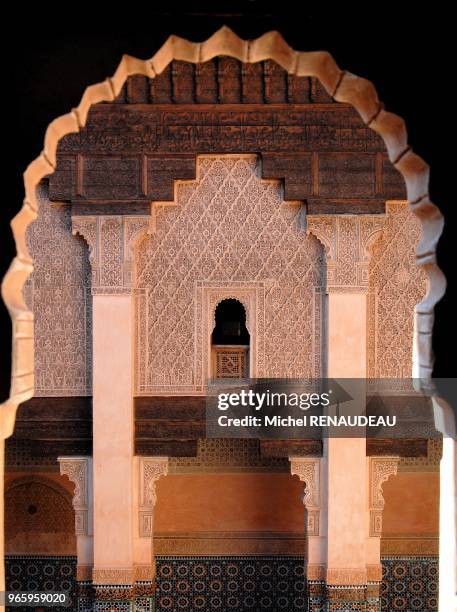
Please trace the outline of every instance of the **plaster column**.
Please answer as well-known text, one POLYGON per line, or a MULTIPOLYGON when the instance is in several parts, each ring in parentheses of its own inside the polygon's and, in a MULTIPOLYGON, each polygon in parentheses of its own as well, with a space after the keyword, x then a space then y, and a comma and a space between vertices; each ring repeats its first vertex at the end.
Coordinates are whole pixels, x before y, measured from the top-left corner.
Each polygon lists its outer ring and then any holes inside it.
POLYGON ((60 473, 68 477, 75 486, 72 503, 75 513, 75 531, 77 543, 77 572, 76 577, 78 584, 78 601, 90 600, 90 586, 91 582, 94 556, 93 537, 93 494, 92 471, 92 457, 73 457, 59 457, 60 473))
MULTIPOLYGON (((332 600, 339 600, 344 590, 344 597, 354 602, 366 598, 366 587, 368 579, 366 558, 367 514, 366 502, 368 486, 366 468, 366 438, 333 438, 329 437, 324 442, 324 457, 323 462, 327 480, 327 568, 326 573, 327 597, 332 600)), ((328 296, 328 376, 332 378, 366 378, 366 294, 357 292, 330 292, 328 296)))
POLYGON ((440 523, 439 542, 439 611, 457 610, 457 440, 457 428, 456 421, 457 413, 444 400, 434 397, 433 402, 435 426, 443 435, 443 453, 440 465, 440 514, 439 519, 440 523))
MULTIPOLYGON (((321 515, 325 515, 326 531, 325 573, 327 601, 332 610, 360 609, 361 602, 368 603, 376 608, 379 589, 372 593, 367 590, 368 577, 367 568, 368 504, 367 497, 369 486, 368 479, 365 438, 325 438, 322 462, 323 503, 321 515)), ((307 229, 321 241, 326 249, 327 285, 327 377, 332 378, 366 379, 366 329, 369 244, 375 239, 384 226, 385 215, 345 215, 341 216, 307 216, 307 229)), ((363 392, 359 399, 364 400, 363 392)))
MULTIPOLYGON (((110 603, 122 602, 132 610, 136 600, 135 540, 135 503, 137 499, 137 479, 134 452, 134 408, 133 404, 134 386, 134 306, 132 288, 133 245, 138 236, 148 229, 149 217, 103 216, 72 216, 73 233, 80 233, 89 244, 92 269, 93 381, 93 498, 94 562, 92 576, 95 599, 94 610, 107 609, 110 603)), ((149 575, 152 575, 152 557, 149 561, 149 575)), ((146 598, 153 597, 151 591, 146 598)))

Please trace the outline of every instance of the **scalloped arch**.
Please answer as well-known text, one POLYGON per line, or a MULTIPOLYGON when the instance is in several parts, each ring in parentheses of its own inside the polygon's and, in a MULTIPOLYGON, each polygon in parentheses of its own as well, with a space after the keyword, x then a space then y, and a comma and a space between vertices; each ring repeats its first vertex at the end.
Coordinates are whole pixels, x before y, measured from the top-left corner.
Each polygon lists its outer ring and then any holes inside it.
POLYGON ((142 60, 124 54, 114 75, 102 82, 87 87, 77 108, 51 122, 46 131, 43 151, 27 168, 24 174, 25 198, 21 209, 11 222, 17 252, 2 282, 2 296, 11 316, 13 329, 11 390, 9 399, 2 404, 1 437, 8 437, 13 431, 17 405, 33 396, 34 369, 33 314, 27 309, 22 296, 22 286, 33 268, 33 262, 26 245, 26 228, 37 217, 38 205, 35 190, 40 180, 55 171, 57 146, 60 139, 67 134, 78 131, 85 125, 90 107, 96 103, 113 101, 130 75, 139 74, 152 78, 161 73, 173 59, 200 64, 220 55, 230 56, 242 62, 253 63, 266 60, 274 60, 290 74, 317 78, 329 94, 337 101, 351 104, 358 112, 366 125, 378 133, 384 140, 390 160, 404 178, 411 210, 419 217, 422 228, 421 240, 417 249, 417 265, 422 266, 428 279, 428 291, 423 300, 416 306, 415 345, 416 358, 414 375, 422 379, 431 378, 433 364, 432 343, 433 314, 434 306, 444 294, 446 281, 436 262, 436 246, 443 228, 443 216, 429 198, 429 166, 408 146, 406 128, 403 120, 395 114, 385 111, 371 82, 340 69, 330 54, 322 51, 302 52, 293 50, 278 32, 268 32, 254 40, 243 40, 225 25, 204 42, 196 43, 172 35, 151 59, 142 60))
POLYGON ((227 300, 234 300, 240 303, 245 313, 245 322, 247 330, 251 335, 250 324, 250 320, 251 316, 248 299, 247 301, 244 296, 240 295, 236 295, 236 291, 232 294, 228 294, 221 297, 215 302, 213 306, 212 325, 212 331, 214 331, 216 324, 216 311, 219 305, 223 302, 227 300))

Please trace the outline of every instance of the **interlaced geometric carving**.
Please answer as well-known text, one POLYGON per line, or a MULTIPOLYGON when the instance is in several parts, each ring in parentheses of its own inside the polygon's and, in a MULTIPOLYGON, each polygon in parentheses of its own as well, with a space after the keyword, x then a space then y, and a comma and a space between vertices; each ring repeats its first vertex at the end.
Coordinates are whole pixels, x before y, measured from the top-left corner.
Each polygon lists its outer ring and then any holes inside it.
POLYGON ((412 374, 412 355, 414 310, 415 306, 424 296, 426 289, 425 273, 415 264, 415 250, 420 238, 420 223, 416 216, 409 210, 407 202, 386 202, 387 218, 382 235, 373 245, 369 268, 369 286, 367 319, 368 323, 368 376, 375 378, 409 378, 412 374))
POLYGON ((211 155, 198 158, 196 181, 175 183, 175 206, 155 206, 155 232, 142 239, 138 246, 136 260, 137 279, 137 392, 145 393, 198 390, 204 382, 198 364, 201 341, 194 332, 202 325, 195 320, 196 296, 198 281, 224 287, 224 283, 244 283, 250 287, 262 281, 265 286, 264 304, 258 314, 263 338, 259 338, 258 376, 279 377, 310 377, 318 375, 316 371, 315 348, 320 342, 320 326, 315 327, 315 313, 320 311, 315 302, 315 287, 322 287, 323 258, 322 247, 314 237, 307 236, 302 225, 302 208, 298 203, 284 202, 280 182, 260 179, 259 159, 253 155, 211 155))
POLYGON ((71 220, 68 206, 51 205, 48 199, 48 187, 41 184, 36 191, 40 203, 38 218, 27 230, 27 244, 34 261, 34 270, 24 286, 25 301, 34 313, 35 367, 35 396, 82 396, 91 394, 91 303, 88 287, 90 280, 90 268, 86 247, 82 240, 71 236, 71 220))

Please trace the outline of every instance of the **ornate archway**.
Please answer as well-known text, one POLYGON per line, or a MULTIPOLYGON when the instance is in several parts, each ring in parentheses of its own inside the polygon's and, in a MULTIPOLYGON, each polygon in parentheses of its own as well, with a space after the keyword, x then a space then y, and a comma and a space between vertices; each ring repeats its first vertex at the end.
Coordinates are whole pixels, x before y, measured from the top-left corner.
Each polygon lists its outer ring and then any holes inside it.
POLYGON ((436 263, 435 249, 442 227, 442 215, 428 197, 428 167, 407 145, 405 125, 401 119, 384 110, 371 83, 340 70, 331 57, 325 52, 304 53, 292 51, 278 33, 269 33, 254 41, 243 41, 228 29, 224 28, 203 43, 192 43, 172 36, 152 59, 144 61, 125 56, 115 75, 104 82, 87 89, 79 106, 70 113, 54 121, 47 129, 43 153, 28 167, 24 177, 26 193, 23 208, 12 222, 18 253, 5 277, 2 287, 5 301, 10 311, 13 322, 13 364, 11 396, 3 407, 2 438, 9 436, 13 429, 16 409, 19 403, 31 397, 33 393, 33 316, 24 304, 21 291, 25 280, 32 269, 32 261, 25 242, 25 230, 36 216, 38 205, 35 190, 39 181, 56 170, 56 151, 59 140, 71 132, 77 132, 85 125, 90 107, 99 102, 111 102, 118 96, 124 83, 129 76, 138 74, 153 78, 161 74, 172 59, 200 64, 220 55, 233 57, 247 64, 272 59, 291 75, 315 77, 320 81, 328 94, 336 101, 350 104, 356 108, 365 124, 383 137, 390 160, 404 177, 411 209, 420 219, 422 226, 422 238, 417 255, 417 264, 423 268, 429 280, 429 288, 426 298, 416 307, 416 345, 415 374, 424 381, 431 377, 433 359, 431 349, 431 337, 433 321, 433 307, 443 294, 445 281, 436 263))

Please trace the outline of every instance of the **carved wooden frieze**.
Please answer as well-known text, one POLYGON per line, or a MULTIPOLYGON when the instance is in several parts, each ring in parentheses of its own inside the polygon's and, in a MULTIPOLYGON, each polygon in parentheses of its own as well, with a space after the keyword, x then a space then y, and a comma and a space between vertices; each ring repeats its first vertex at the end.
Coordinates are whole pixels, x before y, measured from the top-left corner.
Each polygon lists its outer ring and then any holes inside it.
POLYGON ((271 104, 279 102, 288 102, 292 104, 315 103, 333 104, 333 100, 316 78, 290 75, 276 62, 269 60, 252 63, 244 63, 232 57, 221 56, 202 63, 194 64, 177 60, 172 61, 163 71, 152 79, 142 75, 134 75, 129 77, 115 100, 115 104, 179 104, 185 102, 193 104, 225 104, 231 102, 239 104, 271 104))
POLYGON ((176 61, 153 80, 137 75, 130 77, 117 99, 112 103, 96 105, 90 109, 87 123, 78 133, 65 136, 59 143, 56 170, 50 178, 51 199, 71 202, 132 202, 157 200, 172 201, 174 180, 194 178, 196 155, 203 153, 260 153, 265 159, 265 176, 284 180, 286 199, 308 200, 313 212, 333 210, 363 212, 380 212, 385 200, 405 198, 405 191, 401 177, 388 159, 382 138, 364 124, 357 112, 347 104, 336 104, 315 79, 289 75, 275 62, 268 61, 255 64, 243 64, 233 58, 223 57, 198 65, 176 61))
MULTIPOLYGON (((128 155, 161 153, 247 152, 251 151, 290 152, 326 152, 324 173, 328 174, 332 165, 340 166, 351 161, 350 152, 358 153, 363 167, 370 172, 375 170, 376 158, 364 157, 364 153, 385 153, 385 147, 381 139, 371 130, 365 126, 355 111, 348 106, 322 105, 312 105, 293 107, 284 104, 270 107, 227 105, 163 107, 151 105, 133 109, 127 106, 106 104, 93 107, 90 111, 87 125, 78 133, 65 136, 60 142, 58 153, 64 159, 72 159, 71 155, 128 155), (330 155, 341 151, 348 155, 341 159, 330 155)), ((134 161, 133 157, 125 166, 118 167, 126 173, 133 167, 134 161)), ((61 169, 69 172, 72 168, 67 166, 61 169)), ((382 166, 377 168, 378 172, 385 170, 382 166)), ((88 169, 93 170, 92 164, 88 169)))

